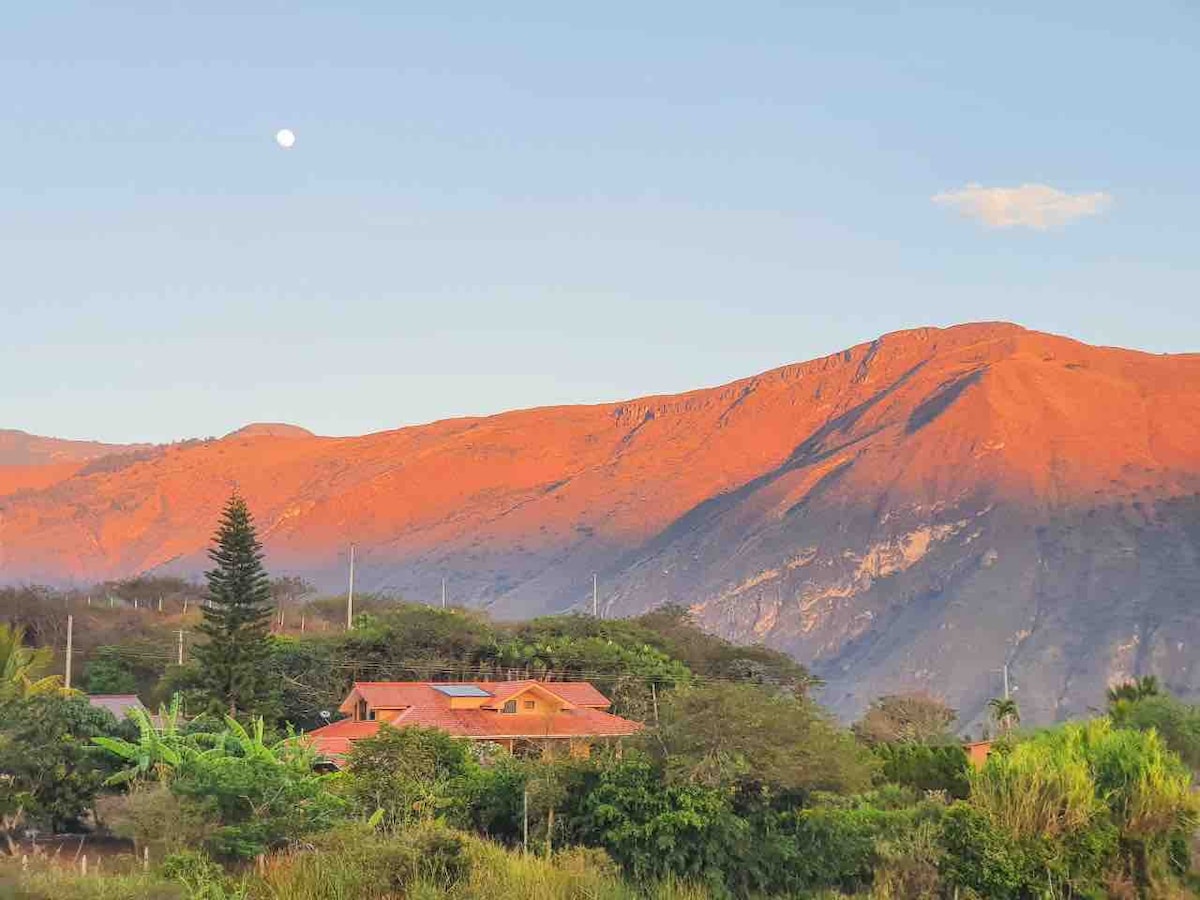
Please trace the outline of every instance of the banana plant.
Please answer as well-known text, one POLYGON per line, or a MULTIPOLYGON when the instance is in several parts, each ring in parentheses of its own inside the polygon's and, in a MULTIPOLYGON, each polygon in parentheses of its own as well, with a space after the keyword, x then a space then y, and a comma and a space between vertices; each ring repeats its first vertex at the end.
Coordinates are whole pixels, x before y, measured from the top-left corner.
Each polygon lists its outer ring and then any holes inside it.
POLYGON ((110 786, 148 780, 167 781, 171 773, 182 761, 186 749, 185 740, 179 729, 180 697, 175 694, 169 707, 160 707, 160 725, 156 725, 144 709, 134 708, 129 711, 129 715, 139 729, 138 739, 132 742, 108 737, 93 737, 94 743, 131 764, 105 780, 110 786))
POLYGON ((53 662, 53 651, 47 648, 31 648, 24 645, 25 631, 24 626, 11 626, 0 623, 0 699, 21 698, 62 690, 62 676, 43 674, 53 662))

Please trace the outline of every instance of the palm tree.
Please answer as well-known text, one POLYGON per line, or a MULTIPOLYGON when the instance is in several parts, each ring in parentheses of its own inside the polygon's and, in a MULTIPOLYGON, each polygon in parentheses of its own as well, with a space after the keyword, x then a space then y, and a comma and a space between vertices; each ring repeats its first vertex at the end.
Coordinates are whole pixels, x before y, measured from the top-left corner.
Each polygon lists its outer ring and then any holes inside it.
POLYGON ((0 622, 0 699, 24 698, 35 695, 59 690, 63 684, 61 676, 44 674, 53 662, 53 651, 47 648, 31 648, 24 645, 25 631, 24 626, 10 626, 0 622))
POLYGON ((1160 695, 1161 691, 1158 679, 1153 674, 1127 681, 1109 688, 1107 692, 1107 698, 1110 704, 1115 704, 1121 701, 1128 701, 1133 702, 1151 697, 1160 695))
POLYGON ((1016 701, 1009 697, 991 699, 988 703, 993 718, 1006 735, 1012 727, 1020 722, 1020 713, 1016 701))

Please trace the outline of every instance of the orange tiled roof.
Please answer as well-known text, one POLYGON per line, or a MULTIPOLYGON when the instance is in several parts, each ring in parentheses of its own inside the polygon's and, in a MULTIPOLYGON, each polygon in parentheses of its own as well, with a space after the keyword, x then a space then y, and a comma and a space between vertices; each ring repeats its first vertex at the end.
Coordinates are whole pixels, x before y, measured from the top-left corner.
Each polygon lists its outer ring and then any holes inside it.
MULTIPOLYGON (((548 715, 521 714, 509 716, 492 709, 450 709, 450 697, 435 689, 436 682, 358 682, 340 708, 343 712, 351 713, 359 696, 374 710, 401 710, 392 721, 395 726, 415 725, 440 728, 454 735, 477 740, 521 738, 527 739, 625 736, 641 730, 643 725, 603 711, 611 703, 588 682, 470 682, 492 695, 487 705, 494 707, 523 690, 535 685, 553 693, 568 704, 566 708, 548 715)), ((327 756, 339 756, 348 751, 351 742, 376 733, 381 722, 344 720, 309 732, 309 737, 318 751, 327 756)))
POLYGON ((474 685, 491 694, 494 699, 487 704, 501 704, 506 699, 535 684, 556 695, 573 706, 604 709, 611 705, 610 701, 588 682, 546 682, 531 680, 516 681, 440 682, 355 682, 351 693, 338 709, 349 715, 353 710, 352 696, 356 693, 374 709, 400 709, 417 706, 446 706, 447 697, 435 689, 437 684, 453 684, 474 685))
POLYGON ((316 750, 324 756, 341 756, 348 752, 351 743, 355 740, 371 736, 377 732, 379 723, 372 721, 356 721, 348 719, 332 723, 308 733, 316 750))

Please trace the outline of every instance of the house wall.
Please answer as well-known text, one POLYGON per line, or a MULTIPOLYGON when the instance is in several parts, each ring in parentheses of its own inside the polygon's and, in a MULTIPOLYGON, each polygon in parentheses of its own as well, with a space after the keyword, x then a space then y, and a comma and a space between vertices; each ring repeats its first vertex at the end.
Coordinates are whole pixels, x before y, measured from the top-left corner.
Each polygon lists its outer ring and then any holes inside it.
POLYGON ((487 701, 491 700, 491 697, 484 696, 484 697, 449 697, 449 709, 478 709, 487 701))
MULTIPOLYGON (((556 714, 561 710, 561 704, 534 692, 529 691, 512 698, 516 703, 516 710, 515 715, 521 715, 544 716, 556 714), (531 709, 527 704, 532 704, 531 709)), ((497 714, 504 715, 514 715, 503 713, 501 709, 497 714)))

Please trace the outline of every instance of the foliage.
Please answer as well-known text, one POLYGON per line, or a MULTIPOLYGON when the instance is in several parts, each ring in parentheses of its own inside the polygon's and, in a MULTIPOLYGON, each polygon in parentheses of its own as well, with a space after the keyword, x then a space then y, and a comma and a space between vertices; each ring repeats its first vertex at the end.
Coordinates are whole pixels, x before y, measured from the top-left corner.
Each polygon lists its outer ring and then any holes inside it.
POLYGON ((84 680, 89 694, 111 694, 136 693, 148 697, 167 668, 163 653, 165 633, 161 636, 128 638, 119 644, 98 646, 90 655, 84 674, 84 680))
POLYGON ((176 694, 170 706, 161 708, 157 724, 144 709, 134 707, 129 710, 129 717, 139 731, 136 741, 104 736, 93 738, 94 743, 128 763, 128 767, 117 772, 106 780, 106 784, 113 785, 147 779, 153 777, 160 781, 165 781, 171 771, 181 763, 183 750, 180 726, 180 697, 176 694))
POLYGON ((796 811, 780 817, 778 826, 786 833, 796 850, 773 865, 774 875, 772 879, 774 889, 805 892, 826 887, 854 893, 871 885, 878 860, 878 847, 886 841, 900 842, 919 822, 935 818, 939 811, 936 806, 914 807, 898 810, 883 810, 869 804, 842 806, 822 806, 796 811))
MULTIPOLYGON (((790 655, 758 645, 736 645, 702 629, 694 620, 686 607, 668 604, 627 622, 618 621, 622 626, 637 629, 648 636, 647 642, 682 662, 690 671, 703 678, 743 681, 774 687, 802 697, 822 683, 790 655)), ((615 628, 617 624, 605 620, 602 625, 615 628)))
POLYGON ((356 742, 347 758, 347 793, 359 814, 369 816, 379 809, 383 814, 383 823, 389 828, 461 813, 466 800, 466 783, 477 767, 472 757, 468 742, 437 729, 417 727, 398 729, 383 725, 376 736, 356 742))
POLYGON ((269 691, 266 663, 269 655, 268 621, 272 614, 269 578, 262 565, 263 555, 249 510, 243 498, 235 493, 227 503, 209 555, 215 567, 207 573, 207 601, 199 631, 209 639, 193 651, 199 663, 204 687, 214 710, 228 709, 230 716, 264 707, 269 691))
POLYGON ((868 753, 811 701, 754 684, 716 683, 675 691, 661 705, 661 726, 642 740, 647 750, 659 758, 673 778, 712 787, 752 782, 787 791, 835 790, 851 792, 869 787, 875 763, 868 753))
POLYGON ((871 745, 887 743, 946 744, 955 742, 951 728, 957 717, 956 711, 947 706, 943 701, 924 693, 909 693, 883 696, 872 702, 866 713, 852 728, 858 738, 871 745))
MULTIPOLYGON (((187 896, 181 886, 155 874, 132 870, 128 867, 118 872, 107 870, 102 874, 93 873, 85 876, 73 867, 65 867, 57 861, 34 859, 22 866, 14 862, 0 863, 0 897, 16 900, 200 900, 187 896)), ((226 900, 215 897, 211 900, 226 900)))
POLYGON ((102 828, 115 836, 132 841, 136 851, 149 850, 153 859, 161 859, 167 855, 205 846, 218 824, 207 809, 183 799, 162 783, 141 782, 131 784, 128 793, 102 796, 96 802, 96 817, 102 828))
POLYGON ((986 812, 995 825, 1019 840, 1041 835, 1055 838, 1086 828, 1100 811, 1087 761, 1078 754, 1074 743, 1048 739, 1021 742, 1007 752, 993 753, 981 770, 971 772, 971 801, 986 812))
POLYGON ((111 647, 103 647, 98 651, 98 655, 90 660, 85 671, 85 679, 87 694, 128 694, 137 692, 138 682, 130 668, 111 647))
POLYGON ((53 661, 53 652, 47 648, 33 648, 25 646, 25 627, 13 626, 0 622, 0 701, 48 693, 59 690, 63 684, 60 676, 44 674, 53 661))
POLYGON ((627 753, 622 760, 610 759, 579 770, 577 779, 568 792, 570 803, 563 812, 564 832, 569 841, 603 848, 638 882, 651 882, 671 876, 722 884, 732 851, 748 837, 746 823, 733 813, 728 792, 695 783, 664 783, 662 770, 642 754, 627 753))
POLYGON ((920 790, 944 792, 949 798, 965 799, 969 792, 969 777, 970 765, 965 752, 959 744, 928 746, 921 743, 879 744, 872 750, 882 763, 881 775, 886 781, 920 790))
MULTIPOLYGON (((1080 724, 1072 723, 1040 734, 990 758, 983 768, 971 776, 971 803, 999 831, 1022 844, 1057 840, 1070 848, 1076 862, 1088 862, 1093 870, 1105 858, 1141 887, 1171 878, 1180 867, 1179 850, 1196 828, 1198 808, 1189 772, 1154 732, 1115 728, 1104 718, 1080 724)), ((1067 880, 1077 874, 1069 867, 1059 876, 1067 880)), ((1050 859, 1054 854, 1047 848, 1042 855, 1050 859)))
POLYGON ((0 704, 0 785, 0 811, 14 826, 23 818, 34 825, 58 830, 75 827, 90 808, 109 771, 104 754, 91 743, 95 737, 117 735, 119 726, 109 713, 92 707, 82 696, 76 694, 42 693, 0 704))
POLYGON ((1182 702, 1163 693, 1133 700, 1122 699, 1110 704, 1109 715, 1115 725, 1142 731, 1155 730, 1169 749, 1178 754, 1185 763, 1194 770, 1200 770, 1200 707, 1182 702))
POLYGON ((1161 695, 1160 686, 1157 677, 1152 675, 1148 675, 1135 679, 1126 681, 1109 688, 1107 692, 1107 699, 1110 704, 1115 704, 1122 701, 1133 702, 1161 695))
POLYGON ((1020 722, 1020 715, 1019 708, 1015 700, 1008 697, 994 698, 988 701, 988 707, 994 720, 1006 734, 1020 722))
POLYGON ((314 773, 315 754, 304 744, 292 738, 272 744, 265 740, 262 719, 256 720, 249 731, 231 717, 226 719, 227 730, 219 734, 191 736, 195 746, 211 743, 211 748, 186 751, 170 782, 171 790, 209 816, 217 825, 206 846, 219 858, 248 859, 299 837, 331 827, 345 812, 345 802, 331 788, 338 775, 314 773))
MULTIPOLYGON (((158 731, 144 714, 138 719, 139 735, 136 741, 100 739, 95 743, 130 765, 109 781, 137 786, 151 780, 167 785, 186 813, 207 836, 204 846, 219 857, 246 859, 298 837, 328 828, 344 814, 347 802, 331 788, 339 776, 314 772, 315 754, 304 742, 294 738, 273 742, 266 740, 263 719, 256 719, 249 729, 227 716, 222 730, 211 732, 180 728, 177 722, 178 702, 164 714, 164 727, 158 731)), ((139 802, 170 805, 149 790, 142 801, 132 800, 123 813, 136 833, 138 815, 152 820, 157 806, 139 806, 139 802)))

